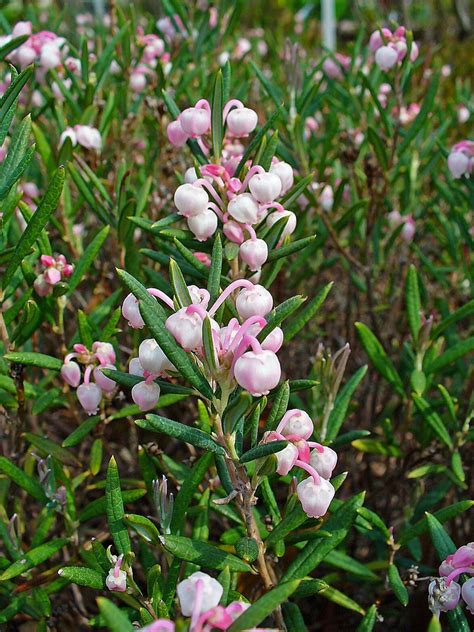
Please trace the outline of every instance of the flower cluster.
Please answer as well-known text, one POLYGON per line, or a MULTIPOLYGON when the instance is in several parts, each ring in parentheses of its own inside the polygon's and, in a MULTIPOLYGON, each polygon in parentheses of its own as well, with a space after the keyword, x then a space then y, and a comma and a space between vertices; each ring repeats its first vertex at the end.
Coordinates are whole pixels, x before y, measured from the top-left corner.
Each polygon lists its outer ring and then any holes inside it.
POLYGON ((102 372, 103 368, 115 369, 116 356, 112 343, 97 341, 92 344, 92 352, 83 344, 74 344, 74 351, 66 356, 60 372, 63 379, 69 386, 76 388, 77 397, 81 405, 89 415, 96 414, 103 396, 110 394, 114 391, 116 383, 102 372), (80 363, 85 367, 84 374, 81 373, 80 363), (91 382, 91 376, 95 381, 91 382))
MULTIPOLYGON (((369 43, 369 48, 375 55, 375 61, 381 70, 387 71, 393 68, 396 64, 400 64, 406 56, 408 51, 408 47, 407 36, 405 27, 400 26, 393 32, 389 29, 385 27, 372 33, 369 43)), ((413 62, 417 59, 419 52, 417 44, 412 41, 410 51, 410 61, 413 62)))
POLYGON ((293 409, 286 412, 275 431, 266 432, 262 442, 267 443, 279 440, 288 440, 288 445, 275 455, 277 460, 277 473, 281 475, 287 475, 294 466, 298 467, 311 475, 297 485, 297 493, 303 508, 308 517, 318 518, 324 515, 327 511, 335 493, 335 489, 329 481, 337 462, 337 453, 330 448, 309 440, 313 433, 314 427, 312 420, 304 410, 293 409))
POLYGON ((155 70, 159 60, 164 63, 169 62, 169 53, 165 53, 165 43, 158 35, 151 33, 146 35, 142 27, 138 27, 137 32, 137 43, 140 50, 141 54, 136 61, 130 74, 129 84, 132 91, 136 93, 140 93, 144 91, 147 86, 148 81, 152 80, 156 74, 155 70))
MULTIPOLYGON (((207 362, 203 341, 203 328, 205 320, 209 319, 214 355, 213 362, 214 368, 207 367, 215 380, 226 384, 229 389, 234 388, 237 384, 255 396, 266 394, 278 384, 281 376, 281 367, 276 355, 283 342, 283 331, 277 326, 261 342, 256 338, 268 322, 264 318, 273 308, 273 297, 264 287, 243 279, 232 282, 209 308, 210 297, 207 290, 192 286, 187 287, 191 303, 176 310, 172 299, 158 289, 150 288, 148 292, 165 303, 172 311, 165 323, 166 328, 185 351, 194 353, 201 362, 207 362), (235 300, 235 306, 240 319, 232 318, 227 325, 220 327, 214 318, 218 309, 235 290, 240 290, 235 300)), ((129 369, 130 373, 145 378, 133 387, 132 394, 133 400, 143 410, 149 410, 155 406, 160 394, 159 386, 153 381, 158 377, 168 377, 175 369, 156 341, 147 338, 140 345, 138 358, 132 358, 129 369)), ((133 294, 128 294, 122 306, 122 313, 132 328, 142 328, 144 324, 139 308, 139 304, 133 294)))
POLYGON ((9 54, 8 59, 10 62, 24 68, 29 65, 35 63, 41 76, 49 70, 57 68, 62 65, 65 56, 68 50, 65 39, 49 31, 43 31, 33 34, 32 23, 28 21, 25 21, 16 23, 10 35, 0 37, 0 47, 6 44, 13 39, 25 35, 29 36, 27 40, 9 54))
POLYGON ((73 127, 67 127, 62 133, 60 137, 60 145, 63 145, 67 138, 69 138, 73 147, 79 145, 87 149, 91 149, 100 152, 102 148, 102 138, 98 129, 90 125, 76 125, 73 127))
POLYGON ((474 169, 474 141, 464 140, 454 145, 448 157, 448 168, 454 178, 457 179, 463 176, 469 177, 474 169))
POLYGON ((439 568, 439 573, 440 577, 433 579, 429 585, 429 604, 430 608, 435 615, 439 617, 440 612, 446 612, 452 610, 457 607, 462 597, 469 611, 474 615, 474 541, 466 545, 462 546, 453 554, 448 556, 442 563, 439 568), (472 576, 461 585, 456 580, 463 574, 472 576))
POLYGON ((55 257, 48 255, 41 255, 40 261, 44 271, 34 280, 34 288, 37 294, 42 297, 48 296, 52 291, 54 286, 59 283, 62 279, 71 277, 73 270, 73 265, 68 263, 64 255, 59 255, 55 257))
POLYGON ((408 243, 412 241, 414 237, 416 229, 416 225, 412 215, 401 215, 399 211, 395 209, 388 214, 388 221, 391 228, 396 229, 401 226, 402 226, 400 233, 403 240, 408 243))
MULTIPOLYGON (((223 587, 217 580, 198 570, 177 585, 177 595, 183 617, 190 617, 189 632, 212 632, 212 630, 227 630, 232 624, 250 605, 241 601, 234 601, 226 606, 219 605, 223 592, 223 587)), ((142 629, 141 632, 175 632, 175 624, 167 619, 159 619, 142 629)), ((258 632, 259 628, 252 628, 250 632, 258 632)))
MULTIPOLYGON (((274 160, 268 170, 259 165, 246 164, 247 172, 243 179, 236 177, 236 171, 244 152, 244 148, 239 139, 248 135, 256 128, 257 114, 234 98, 226 104, 223 110, 223 119, 227 132, 220 164, 210 163, 200 167, 198 174, 194 168, 187 169, 184 177, 185 183, 179 186, 174 195, 174 202, 179 214, 186 218, 188 227, 198 241, 205 241, 216 232, 219 219, 222 223, 224 235, 233 243, 238 244, 240 259, 253 272, 259 271, 268 258, 268 247, 266 242, 258 236, 255 228, 265 222, 264 228, 268 230, 280 219, 287 220, 281 235, 281 240, 292 233, 296 226, 296 216, 290 211, 285 209, 278 199, 286 194, 293 185, 294 176, 292 167, 285 162, 274 160)), ((210 152, 202 138, 211 131, 211 109, 207 100, 202 99, 193 107, 185 109, 176 120, 169 124, 167 130, 169 141, 176 146, 181 146, 190 138, 198 139, 205 154, 210 152)))

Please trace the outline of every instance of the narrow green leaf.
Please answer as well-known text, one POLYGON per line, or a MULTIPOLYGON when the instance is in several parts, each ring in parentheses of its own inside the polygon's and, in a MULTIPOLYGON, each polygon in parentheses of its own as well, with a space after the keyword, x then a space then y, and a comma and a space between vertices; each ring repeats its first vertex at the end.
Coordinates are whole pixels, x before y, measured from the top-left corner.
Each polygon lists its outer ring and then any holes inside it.
POLYGON ((300 584, 300 580, 294 580, 282 583, 265 594, 261 597, 236 619, 232 625, 228 628, 228 632, 242 632, 256 627, 268 616, 294 593, 300 584))
POLYGON ((23 555, 6 569, 0 576, 0 582, 10 580, 41 564, 50 558, 60 550, 64 546, 68 543, 68 538, 63 538, 61 539, 51 540, 51 541, 32 549, 23 555))
POLYGON ((171 258, 170 260, 169 267, 170 280, 176 302, 179 308, 190 306, 192 302, 184 277, 181 270, 175 260, 171 258))
POLYGON ((67 465, 80 465, 80 463, 76 456, 63 447, 46 438, 27 432, 22 435, 28 442, 46 455, 51 455, 59 461, 67 465))
POLYGON ((432 408, 426 400, 413 392, 412 398, 417 408, 422 415, 424 419, 429 425, 437 437, 446 445, 451 449, 453 446, 452 440, 447 429, 438 413, 432 408))
POLYGON ((222 71, 219 70, 216 76, 213 91, 211 113, 212 121, 212 143, 215 162, 219 161, 221 154, 224 133, 223 124, 223 78, 222 71))
POLYGON ((409 269, 406 281, 406 298, 407 316, 412 338, 415 344, 417 340, 419 331, 421 326, 421 303, 419 291, 418 274, 415 266, 412 264, 409 269))
POLYGON ((9 461, 6 457, 0 456, 0 471, 13 481, 17 485, 23 489, 34 498, 42 503, 46 503, 47 499, 42 487, 37 480, 29 476, 21 469, 9 461))
POLYGON ((183 482, 177 495, 173 507, 173 513, 170 528, 172 533, 176 535, 184 530, 184 523, 186 514, 195 493, 201 483, 203 478, 208 471, 213 461, 213 453, 207 453, 202 456, 194 465, 190 472, 183 482))
POLYGON ((64 167, 59 167, 52 179, 45 194, 28 224, 19 241, 17 247, 10 260, 6 271, 4 275, 2 287, 6 288, 20 264, 27 255, 57 206, 60 198, 64 182, 64 167))
POLYGON ((123 522, 135 531, 147 542, 155 545, 159 544, 159 539, 160 535, 158 529, 150 519, 140 515, 132 514, 124 514, 123 522))
POLYGON ((426 374, 437 373, 466 355, 474 351, 474 336, 473 336, 455 344, 442 354, 436 358, 425 367, 426 374))
POLYGON ((137 629, 132 624, 125 613, 121 610, 111 601, 107 599, 99 597, 97 601, 100 613, 104 620, 110 632, 133 632, 137 629))
POLYGON ((104 575, 95 570, 84 567, 65 567, 59 570, 58 573, 61 577, 75 584, 99 590, 103 590, 105 587, 105 580, 104 575))
POLYGON ((110 226, 106 226, 98 232, 92 240, 80 258, 68 282, 69 288, 67 294, 71 295, 82 280, 95 260, 107 237, 110 230, 110 226))
POLYGON ((222 243, 220 233, 217 233, 214 242, 212 252, 207 288, 210 294, 210 304, 212 305, 219 296, 222 268, 222 260, 223 256, 222 243))
POLYGON ((332 287, 333 282, 330 282, 320 290, 316 296, 312 299, 292 322, 291 321, 285 330, 285 341, 288 342, 311 320, 312 320, 316 313, 324 302, 332 287))
POLYGON ((327 440, 332 441, 336 438, 343 423, 346 417, 348 408, 353 395, 358 386, 365 376, 367 371, 367 365, 364 365, 357 370, 355 374, 351 377, 341 390, 336 399, 333 410, 331 411, 328 422, 327 440))
POLYGON ((11 352, 4 355, 4 359, 10 362, 24 365, 31 366, 58 371, 61 369, 62 363, 59 359, 45 354, 33 352, 11 352))
MULTIPOLYGON (((468 511, 474 507, 474 500, 464 500, 439 510, 432 515, 438 522, 443 523, 453 519, 461 513, 468 511)), ((400 545, 404 545, 409 541, 422 535, 428 530, 428 523, 426 517, 419 521, 414 525, 409 527, 403 531, 399 541, 400 545)))
POLYGON ((259 445, 249 450, 243 454, 240 458, 240 463, 246 463, 260 458, 264 458, 271 455, 281 451, 288 445, 288 441, 273 441, 269 443, 259 445))
POLYGON ((359 626, 357 627, 356 632, 372 632, 375 626, 377 619, 377 609, 375 604, 369 608, 359 626))
POLYGON ((402 605, 406 607, 408 603, 409 598, 408 591, 406 587, 401 579, 397 566, 394 564, 390 564, 388 571, 388 576, 390 585, 395 595, 402 605))
POLYGON ((115 545, 119 553, 125 554, 131 552, 131 545, 128 532, 123 522, 124 508, 121 491, 119 475, 117 465, 114 456, 110 458, 107 472, 105 498, 106 502, 106 510, 109 529, 115 545))
POLYGON ((194 563, 204 568, 219 570, 224 570, 227 566, 231 572, 250 572, 251 568, 247 563, 234 555, 227 553, 221 549, 206 542, 199 541, 180 536, 170 535, 162 535, 161 541, 165 549, 170 553, 179 559, 194 563))
POLYGON ((355 325, 362 344, 369 358, 377 370, 395 389, 401 397, 405 397, 404 387, 400 377, 392 362, 379 341, 373 333, 363 323, 357 322, 355 325))

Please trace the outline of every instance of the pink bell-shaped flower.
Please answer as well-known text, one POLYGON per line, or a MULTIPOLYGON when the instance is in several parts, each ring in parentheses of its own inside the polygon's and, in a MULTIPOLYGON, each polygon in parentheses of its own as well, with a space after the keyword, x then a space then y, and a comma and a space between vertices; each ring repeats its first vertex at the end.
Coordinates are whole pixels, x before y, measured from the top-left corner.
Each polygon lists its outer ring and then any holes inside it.
POLYGON ((139 362, 143 370, 147 371, 154 376, 162 376, 168 371, 176 370, 174 366, 154 339, 146 339, 139 345, 139 362))
POLYGON ((269 291, 262 286, 257 284, 249 288, 245 288, 240 291, 236 300, 236 307, 239 314, 244 320, 254 315, 263 317, 270 312, 273 306, 273 299, 269 291))
POLYGON ((130 326, 135 329, 139 329, 143 328, 145 324, 141 315, 139 307, 139 302, 132 293, 129 293, 124 300, 122 307, 122 313, 123 317, 127 320, 130 326))
POLYGON ((281 432, 284 436, 306 440, 310 438, 315 428, 310 416, 305 411, 298 409, 291 409, 286 412, 278 425, 278 432, 281 432))
POLYGON ((265 240, 256 238, 258 239, 249 239, 240 245, 239 254, 242 261, 248 265, 251 271, 258 271, 266 261, 268 257, 268 247, 265 240))
POLYGON ((319 475, 325 479, 330 479, 333 471, 337 463, 338 458, 336 452, 332 449, 325 446, 324 451, 314 450, 311 452, 309 462, 312 467, 317 471, 319 475))
POLYGON ((184 132, 190 137, 195 138, 199 137, 205 134, 210 130, 211 124, 211 118, 210 111, 204 108, 191 107, 186 109, 179 115, 178 119, 184 132))
POLYGON ((428 591, 428 601, 430 609, 436 616, 439 616, 440 612, 446 612, 454 609, 458 605, 461 595, 461 587, 457 582, 453 581, 448 584, 445 578, 436 578, 429 584, 428 591))
POLYGON ((207 192, 199 186, 186 183, 177 188, 174 195, 174 202, 180 214, 187 218, 198 215, 206 211, 208 207, 209 199, 207 192))
POLYGON ((116 359, 115 351, 113 345, 107 342, 95 341, 92 346, 92 350, 97 358, 101 364, 114 364, 116 359))
POLYGON ((185 145, 188 139, 188 135, 186 133, 183 129, 179 120, 175 120, 168 124, 167 129, 167 135, 168 139, 173 146, 178 147, 185 145))
POLYGON ((143 381, 134 385, 131 391, 132 399, 139 407, 142 412, 146 412, 155 408, 160 396, 160 386, 154 382, 143 381))
POLYGON ((197 350, 202 344, 202 325, 203 319, 199 313, 190 311, 188 307, 184 307, 167 318, 166 322, 166 327, 183 349, 188 352, 197 350))
MULTIPOLYGON (((299 453, 297 447, 292 443, 288 443, 288 445, 282 450, 274 454, 277 460, 277 473, 283 476, 287 475, 294 466, 298 458, 299 453)), ((266 443, 282 439, 279 433, 269 432, 263 436, 263 443, 266 443)))
POLYGON ((284 335, 283 330, 279 327, 275 327, 265 338, 261 344, 263 350, 269 350, 275 353, 279 351, 284 341, 284 335))
POLYGON ((116 382, 102 373, 103 368, 116 370, 116 367, 112 364, 105 364, 101 366, 94 368, 93 373, 96 384, 106 393, 110 393, 114 390, 116 386, 116 382))
POLYGON ((244 232, 242 226, 238 221, 230 220, 225 222, 223 226, 223 232, 226 237, 231 241, 238 244, 242 244, 244 240, 244 232))
POLYGON ((89 415, 93 415, 97 413, 102 397, 102 391, 97 384, 91 382, 87 384, 83 383, 77 389, 77 396, 81 405, 89 415))
POLYGON ((281 184, 281 190, 280 195, 284 195, 290 190, 293 185, 294 181, 294 177, 293 168, 287 163, 283 161, 279 161, 271 165, 270 172, 278 176, 280 180, 281 184))
POLYGON ((272 213, 267 217, 266 222, 267 226, 271 227, 278 221, 284 217, 288 217, 288 220, 283 230, 281 236, 281 240, 288 236, 292 234, 295 230, 297 221, 296 216, 293 212, 286 210, 281 211, 276 211, 272 213))
POLYGON ((63 364, 60 371, 60 374, 64 381, 70 386, 76 389, 80 383, 81 379, 81 371, 79 366, 76 362, 72 361, 68 361, 63 364))
POLYGON ((142 366, 138 357, 135 357, 130 359, 128 373, 129 371, 129 374, 141 377, 144 377, 144 370, 142 366))
POLYGON ((76 134, 77 142, 82 146, 88 149, 93 149, 97 151, 100 151, 102 147, 102 139, 99 130, 89 125, 76 125, 74 128, 76 134))
POLYGON ((214 234, 218 226, 218 222, 216 214, 211 209, 208 209, 197 215, 187 218, 187 224, 190 230, 195 236, 198 241, 205 241, 214 234))
POLYGON ((227 128, 230 134, 238 138, 247 136, 252 132, 253 132, 258 122, 258 117, 256 112, 249 108, 244 107, 232 109, 226 117, 227 128))
POLYGON ((325 515, 335 494, 335 490, 331 483, 324 478, 320 478, 316 483, 313 477, 309 477, 298 484, 297 489, 297 493, 305 513, 310 517, 315 518, 319 518, 325 515))
POLYGON ((277 174, 269 172, 268 173, 262 172, 264 173, 257 173, 251 177, 248 183, 249 188, 252 195, 260 204, 265 204, 273 202, 281 193, 281 181, 277 174))
POLYGON ((177 587, 177 593, 182 614, 186 617, 189 617, 197 611, 199 615, 205 613, 218 605, 223 593, 223 587, 218 581, 205 573, 198 571, 179 583, 177 587), (198 608, 195 608, 197 599, 199 599, 198 608))
POLYGON ((120 565, 121 567, 122 557, 121 555, 117 560, 117 561, 114 567, 110 569, 107 577, 105 582, 107 587, 110 591, 119 592, 126 592, 126 585, 127 575, 125 571, 121 570, 120 565))
POLYGON ((246 352, 239 357, 235 363, 234 370, 234 375, 237 383, 251 394, 255 396, 259 396, 267 394, 278 385, 281 375, 281 367, 276 354, 271 351, 256 351, 252 350, 246 352))
POLYGON ((396 49, 390 46, 384 46, 379 47, 375 54, 375 61, 381 70, 386 71, 390 70, 398 61, 398 54, 396 49))
POLYGON ((460 151, 453 151, 449 154, 447 163, 449 170, 454 178, 457 179, 461 178, 464 175, 469 173, 469 166, 470 160, 468 156, 464 153, 460 151))
POLYGON ((254 224, 258 222, 259 210, 258 204, 254 198, 250 193, 243 193, 237 195, 229 201, 227 209, 229 214, 233 219, 244 224, 254 224))
POLYGON ((473 577, 463 583, 462 590, 462 597, 466 604, 467 608, 471 614, 474 614, 474 577, 473 577))
POLYGON ((52 288, 50 284, 46 280, 43 274, 40 274, 35 280, 33 284, 34 288, 36 292, 39 296, 44 297, 50 294, 52 288))

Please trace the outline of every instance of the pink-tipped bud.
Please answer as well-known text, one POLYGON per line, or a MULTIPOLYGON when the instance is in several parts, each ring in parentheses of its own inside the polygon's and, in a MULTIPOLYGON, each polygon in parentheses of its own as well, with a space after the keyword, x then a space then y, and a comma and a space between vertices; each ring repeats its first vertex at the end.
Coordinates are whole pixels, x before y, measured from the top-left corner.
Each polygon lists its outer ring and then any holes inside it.
POLYGON ((317 484, 312 477, 309 477, 298 484, 297 489, 298 496, 304 511, 308 517, 315 518, 319 518, 325 515, 335 494, 335 490, 331 483, 322 477, 317 484))
POLYGON ((286 412, 279 424, 280 432, 285 436, 294 436, 304 440, 310 439, 314 429, 315 428, 310 416, 305 411, 298 409, 291 409, 286 412))
POLYGON ((270 167, 270 172, 278 176, 280 180, 281 184, 281 188, 280 195, 284 195, 290 190, 293 185, 294 181, 294 177, 293 168, 287 163, 283 161, 275 163, 270 167))
POLYGON ((268 258, 268 247, 266 243, 263 239, 250 239, 241 244, 239 252, 241 260, 248 265, 251 271, 258 271, 268 258))
POLYGON ((218 225, 217 215, 211 209, 206 209, 205 211, 194 216, 187 218, 187 224, 190 230, 195 236, 198 241, 205 241, 214 234, 218 225))
POLYGON ((253 197, 261 204, 266 204, 272 202, 280 195, 281 189, 281 182, 279 176, 273 173, 269 172, 267 173, 257 173, 250 178, 248 185, 253 197))
POLYGON ((177 120, 170 123, 167 127, 167 135, 168 139, 173 146, 177 147, 181 147, 186 143, 188 139, 188 135, 184 131, 179 120, 177 120))
POLYGON ((211 117, 210 112, 203 108, 198 108, 192 107, 186 109, 179 115, 178 119, 184 132, 189 136, 195 138, 204 135, 210 130, 211 124, 211 117))
POLYGON ((173 364, 169 360, 157 342, 153 339, 146 339, 139 345, 139 362, 143 370, 147 371, 154 376, 162 376, 168 371, 176 370, 173 364))
POLYGON ((202 344, 202 318, 197 312, 189 313, 185 306, 167 318, 166 323, 166 327, 183 349, 188 352, 197 350, 202 344))
POLYGON ((160 388, 157 383, 152 382, 148 383, 144 381, 133 386, 131 393, 134 403, 137 404, 142 412, 148 411, 154 409, 156 406, 160 396, 160 388))
POLYGON ((99 367, 95 367, 93 373, 96 384, 106 393, 110 393, 114 390, 116 386, 116 382, 110 378, 105 375, 102 371, 102 369, 109 369, 116 370, 116 367, 112 364, 107 364, 99 367))
POLYGON ((398 60, 398 55, 397 50, 392 47, 388 46, 382 46, 376 51, 375 56, 375 61, 381 70, 387 71, 394 67, 398 60))
POLYGON ((401 231, 401 236, 404 241, 408 243, 412 241, 414 237, 416 229, 415 221, 412 216, 406 216, 403 227, 401 231))
POLYGON ((87 384, 81 384, 77 389, 77 396, 81 405, 89 415, 93 415, 97 413, 102 397, 102 391, 98 385, 94 383, 87 384))
POLYGON ((61 368, 60 374, 64 381, 70 386, 74 388, 78 387, 80 383, 81 379, 81 371, 79 366, 75 361, 70 361, 64 363, 61 368))
POLYGON ((43 274, 40 274, 35 280, 33 284, 34 288, 36 292, 39 296, 44 297, 48 295, 51 291, 51 286, 46 280, 43 274))
POLYGON ((463 583, 462 590, 462 597, 466 604, 467 608, 471 614, 474 614, 474 577, 473 577, 463 583))
POLYGON ((317 471, 320 476, 326 479, 330 479, 337 462, 338 457, 335 451, 328 447, 324 447, 324 451, 320 452, 317 450, 312 450, 309 461, 311 466, 317 471))
POLYGON ((261 352, 248 351, 238 358, 234 367, 234 373, 237 383, 251 394, 255 396, 265 395, 279 384, 281 373, 281 367, 276 354, 271 351, 266 351, 262 350, 261 352))
POLYGON ((183 616, 189 617, 195 613, 196 601, 199 594, 200 597, 200 606, 197 610, 197 614, 202 614, 214 608, 218 605, 223 593, 223 587, 218 581, 205 573, 198 571, 179 583, 177 587, 177 593, 180 606, 183 616))
POLYGON ((249 108, 244 107, 240 108, 232 109, 229 113, 226 120, 227 124, 227 128, 230 134, 236 137, 244 137, 249 135, 255 128, 258 122, 258 117, 256 112, 249 108))
POLYGON ((143 328, 145 324, 141 315, 139 308, 139 302, 131 292, 124 300, 122 307, 122 313, 123 317, 127 320, 130 326, 135 329, 139 329, 143 328))
POLYGON ((226 237, 231 241, 235 243, 240 244, 244 241, 244 232, 241 224, 233 220, 231 220, 224 223, 223 228, 223 232, 226 237))
POLYGON ((74 128, 76 134, 77 142, 82 146, 88 149, 92 149, 98 151, 100 151, 102 147, 102 139, 99 130, 89 125, 76 125, 74 128))
POLYGON ((297 221, 296 216, 293 212, 285 210, 283 211, 276 211, 272 213, 267 217, 266 222, 267 226, 271 227, 279 220, 284 217, 288 217, 288 219, 284 229, 281 235, 281 239, 283 239, 287 236, 291 235, 295 231, 297 221))
POLYGON ((135 71, 130 74, 129 84, 132 91, 136 93, 140 93, 144 91, 146 87, 146 77, 143 72, 135 71))
POLYGON ((241 223, 254 224, 258 222, 259 216, 259 207, 256 201, 250 193, 244 193, 235 196, 229 203, 227 209, 229 214, 236 220, 241 223))
POLYGON ((201 214, 207 210, 209 199, 207 192, 201 187, 190 184, 183 184, 178 187, 174 195, 174 202, 180 214, 187 218, 201 214))
POLYGON ((376 52, 380 47, 384 45, 383 38, 388 39, 392 38, 392 33, 390 29, 386 28, 382 28, 380 33, 380 30, 373 32, 370 38, 369 43, 369 48, 372 52, 376 52))
POLYGON ((126 584, 127 576, 126 572, 120 569, 121 558, 114 567, 110 569, 105 582, 107 587, 110 591, 119 592, 126 592, 126 584))
POLYGON ((31 64, 35 61, 36 57, 36 51, 25 43, 17 49, 15 58, 22 69, 31 64))
POLYGON ((269 291, 261 285, 254 285, 253 287, 242 289, 239 293, 236 300, 236 307, 239 314, 244 320, 252 316, 264 316, 270 312, 273 306, 273 299, 269 291))

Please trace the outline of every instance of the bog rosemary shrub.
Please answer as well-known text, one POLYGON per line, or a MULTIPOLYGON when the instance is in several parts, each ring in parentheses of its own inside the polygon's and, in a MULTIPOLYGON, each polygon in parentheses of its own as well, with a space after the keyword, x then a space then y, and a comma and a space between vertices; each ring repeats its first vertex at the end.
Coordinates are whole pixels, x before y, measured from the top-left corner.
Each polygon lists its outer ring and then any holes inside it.
POLYGON ((473 626, 474 575, 469 468, 472 460, 472 329, 471 267, 474 142, 467 138, 472 106, 468 80, 453 81, 438 52, 384 15, 336 54, 306 44, 315 24, 311 11, 279 13, 291 23, 291 43, 258 27, 269 19, 262 13, 250 27, 243 2, 183 3, 163 1, 158 19, 139 7, 114 5, 101 19, 64 10, 64 22, 56 20, 54 7, 19 9, 12 2, 1 15, 0 56, 0 413, 2 448, 0 459, 0 624, 7 629, 108 629, 113 631, 310 630, 448 629, 466 632, 473 626))

